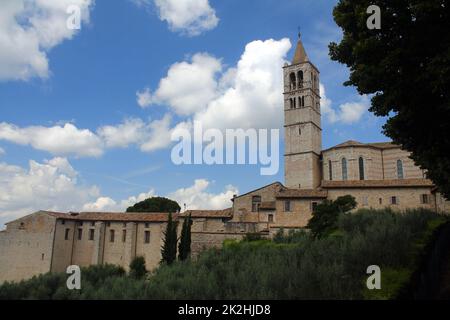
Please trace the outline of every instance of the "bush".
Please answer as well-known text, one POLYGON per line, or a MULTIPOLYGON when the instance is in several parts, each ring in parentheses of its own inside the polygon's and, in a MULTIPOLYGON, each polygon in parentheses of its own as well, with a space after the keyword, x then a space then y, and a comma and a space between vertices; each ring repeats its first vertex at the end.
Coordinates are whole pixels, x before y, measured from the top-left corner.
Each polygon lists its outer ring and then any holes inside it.
POLYGON ((134 258, 130 264, 130 276, 136 279, 140 279, 144 277, 145 276, 147 272, 146 267, 145 258, 141 256, 139 256, 134 258))

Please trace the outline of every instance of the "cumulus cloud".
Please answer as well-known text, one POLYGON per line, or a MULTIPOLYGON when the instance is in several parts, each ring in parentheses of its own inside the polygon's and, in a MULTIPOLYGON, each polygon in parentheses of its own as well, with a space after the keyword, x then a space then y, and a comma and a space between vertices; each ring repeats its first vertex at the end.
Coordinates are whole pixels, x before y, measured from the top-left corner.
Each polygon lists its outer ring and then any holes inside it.
POLYGON ((31 213, 38 210, 49 210, 76 211, 85 203, 99 196, 99 189, 95 186, 85 186, 80 184, 77 179, 78 173, 75 171, 66 158, 57 158, 59 157, 39 163, 30 159, 28 168, 23 168, 19 166, 11 165, 4 163, 0 163, 0 227, 5 222, 31 213))
POLYGON ((231 206, 231 200, 234 194, 238 194, 238 189, 232 185, 226 186, 222 192, 216 194, 208 192, 207 189, 211 183, 207 180, 203 179, 197 179, 192 186, 185 188, 181 188, 167 195, 167 197, 176 201, 183 207, 185 203, 187 209, 224 209, 231 206))
POLYGON ((42 0, 3 0, 0 15, 0 80, 27 80, 33 77, 47 78, 49 74, 49 63, 47 54, 50 50, 64 41, 72 38, 78 30, 67 28, 67 21, 70 16, 67 12, 68 7, 74 5, 80 7, 81 23, 88 23, 90 10, 95 0, 60 0, 56 1, 42 0))
POLYGON ((166 104, 178 114, 192 116, 192 120, 200 121, 204 128, 281 128, 283 112, 282 89, 282 67, 285 62, 285 57, 292 45, 287 38, 279 40, 254 41, 247 44, 237 66, 223 70, 221 60, 204 53, 199 53, 193 56, 191 60, 176 63, 170 67, 167 76, 161 80, 158 87, 152 97, 152 102, 166 104))
POLYGON ((152 97, 149 88, 146 88, 142 91, 137 91, 136 93, 137 101, 138 105, 142 108, 145 108, 151 105, 152 103, 152 97))
POLYGON ((184 115, 190 115, 206 108, 207 104, 217 95, 217 89, 218 85, 215 76, 222 68, 220 60, 204 53, 196 53, 189 62, 184 61, 173 64, 169 69, 167 76, 160 81, 158 88, 152 96, 149 91, 145 90, 138 94, 138 104, 148 105, 153 104, 165 104, 171 107, 177 114, 184 115))
POLYGON ((92 156, 96 157, 102 155, 103 151, 102 142, 96 134, 86 129, 79 129, 72 124, 68 123, 63 126, 54 126, 50 127, 36 126, 22 128, 4 122, 0 124, 0 139, 22 145, 29 145, 38 150, 43 150, 55 155, 63 155, 92 156))
POLYGON ((125 119, 121 124, 101 126, 94 133, 88 129, 80 129, 70 123, 49 127, 39 126, 19 127, 13 124, 5 123, 0 123, 0 140, 2 140, 22 145, 29 145, 35 149, 45 151, 57 156, 94 157, 100 157, 107 149, 114 148, 125 148, 134 145, 144 152, 151 152, 168 146, 172 143, 170 138, 173 131, 186 126, 183 122, 171 128, 171 116, 167 114, 161 119, 157 119, 152 121, 146 122, 138 118, 131 118, 125 119))
POLYGON ((365 95, 359 96, 357 101, 344 103, 338 106, 336 111, 332 106, 332 101, 327 97, 324 85, 320 84, 321 105, 321 109, 322 113, 326 120, 330 123, 336 123, 351 124, 359 122, 367 111, 370 105, 370 99, 365 95))
MULTIPOLYGON (((159 17, 161 21, 166 21, 168 24, 170 29, 175 32, 180 32, 189 36, 196 36, 204 32, 215 28, 218 24, 219 20, 215 13, 215 11, 210 5, 208 0, 153 0, 157 8, 159 17)), ((141 4, 146 1, 140 0, 136 1, 141 4)))

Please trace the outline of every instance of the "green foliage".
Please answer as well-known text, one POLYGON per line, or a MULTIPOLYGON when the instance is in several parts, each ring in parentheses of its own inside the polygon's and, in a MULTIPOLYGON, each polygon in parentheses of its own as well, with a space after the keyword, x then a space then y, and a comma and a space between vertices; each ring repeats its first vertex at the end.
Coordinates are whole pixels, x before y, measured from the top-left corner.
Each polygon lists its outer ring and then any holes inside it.
POLYGON ((350 78, 345 84, 355 86, 360 94, 374 94, 370 111, 377 116, 389 117, 384 128, 384 133, 407 150, 412 152, 412 157, 417 165, 427 170, 427 174, 445 195, 450 199, 450 158, 448 157, 450 124, 450 96, 448 92, 450 85, 450 33, 442 30, 450 30, 450 11, 448 2, 439 0, 407 0, 403 1, 381 0, 340 0, 333 12, 335 22, 343 31, 343 38, 339 44, 331 43, 329 47, 331 58, 349 66, 350 78), (366 11, 369 6, 375 4, 381 8, 381 29, 368 30, 366 23, 369 15, 366 11))
POLYGON ((350 195, 339 197, 335 201, 329 200, 325 200, 321 203, 317 205, 307 226, 311 231, 312 235, 319 238, 328 235, 336 228, 339 215, 348 212, 356 207, 356 201, 354 197, 350 195))
POLYGON ((173 221, 172 214, 169 214, 168 221, 164 235, 165 237, 163 246, 161 250, 162 258, 161 263, 165 263, 169 265, 173 263, 176 259, 177 245, 177 222, 173 221))
POLYGON ((143 278, 146 274, 147 273, 145 261, 145 257, 139 256, 134 258, 130 264, 130 275, 134 278, 139 279, 143 278))
POLYGON ((274 240, 242 241, 226 240, 222 249, 210 249, 200 254, 197 259, 182 262, 174 261, 171 265, 163 264, 146 280, 125 275, 122 269, 110 266, 94 266, 82 270, 82 291, 70 291, 65 288, 66 274, 48 274, 17 284, 5 284, 0 287, 0 299, 224 299, 393 299, 409 280, 410 276, 417 266, 417 258, 422 252, 422 244, 427 243, 433 231, 446 220, 442 217, 426 210, 420 209, 400 213, 387 210, 360 210, 351 214, 339 215, 334 236, 315 238, 303 231, 293 231, 277 235, 274 240), (367 290, 367 267, 374 264, 380 266, 382 274, 382 291, 367 290))
POLYGON ((152 212, 173 213, 177 212, 181 209, 178 203, 170 199, 162 197, 152 197, 140 202, 139 202, 132 206, 127 208, 126 212, 152 212))
POLYGON ((243 241, 257 241, 262 240, 262 237, 260 233, 248 233, 243 237, 243 241))
POLYGON ((191 250, 191 233, 192 219, 190 214, 189 216, 185 218, 183 224, 181 233, 181 237, 178 249, 179 251, 179 261, 183 261, 189 258, 191 250))

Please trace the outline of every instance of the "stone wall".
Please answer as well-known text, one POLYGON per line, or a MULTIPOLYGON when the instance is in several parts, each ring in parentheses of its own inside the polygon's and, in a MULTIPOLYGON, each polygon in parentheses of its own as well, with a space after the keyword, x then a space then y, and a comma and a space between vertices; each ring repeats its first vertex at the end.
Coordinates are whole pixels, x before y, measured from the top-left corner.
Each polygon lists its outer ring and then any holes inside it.
POLYGON ((6 281, 17 281, 30 278, 35 275, 51 271, 52 257, 52 252, 55 230, 55 225, 56 219, 44 213, 37 213, 14 221, 8 224, 5 231, 0 232, 0 283, 6 281))

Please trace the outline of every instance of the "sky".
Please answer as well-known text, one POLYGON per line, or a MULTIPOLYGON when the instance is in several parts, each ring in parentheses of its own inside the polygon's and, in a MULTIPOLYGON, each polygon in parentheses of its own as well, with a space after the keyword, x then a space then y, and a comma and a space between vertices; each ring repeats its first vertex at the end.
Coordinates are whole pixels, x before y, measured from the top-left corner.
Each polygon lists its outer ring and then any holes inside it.
POLYGON ((332 11, 337 1, 295 0, 113 0, 2 0, 0 4, 0 230, 4 223, 38 210, 71 211, 124 211, 126 207, 151 196, 166 196, 178 201, 182 208, 193 209, 222 209, 230 206, 233 194, 242 194, 275 181, 283 182, 283 121, 282 66, 292 59, 300 27, 301 37, 310 60, 320 71, 323 149, 351 139, 366 142, 389 141, 381 132, 386 119, 374 117, 369 111, 370 97, 358 95, 356 88, 343 86, 349 75, 347 67, 331 60, 328 54, 328 43, 341 39, 341 31, 333 22, 332 11), (170 136, 182 130, 192 130, 192 124, 198 121, 206 129, 280 129, 279 171, 273 175, 261 175, 259 164, 176 165, 172 160, 171 153, 175 144, 170 136))

